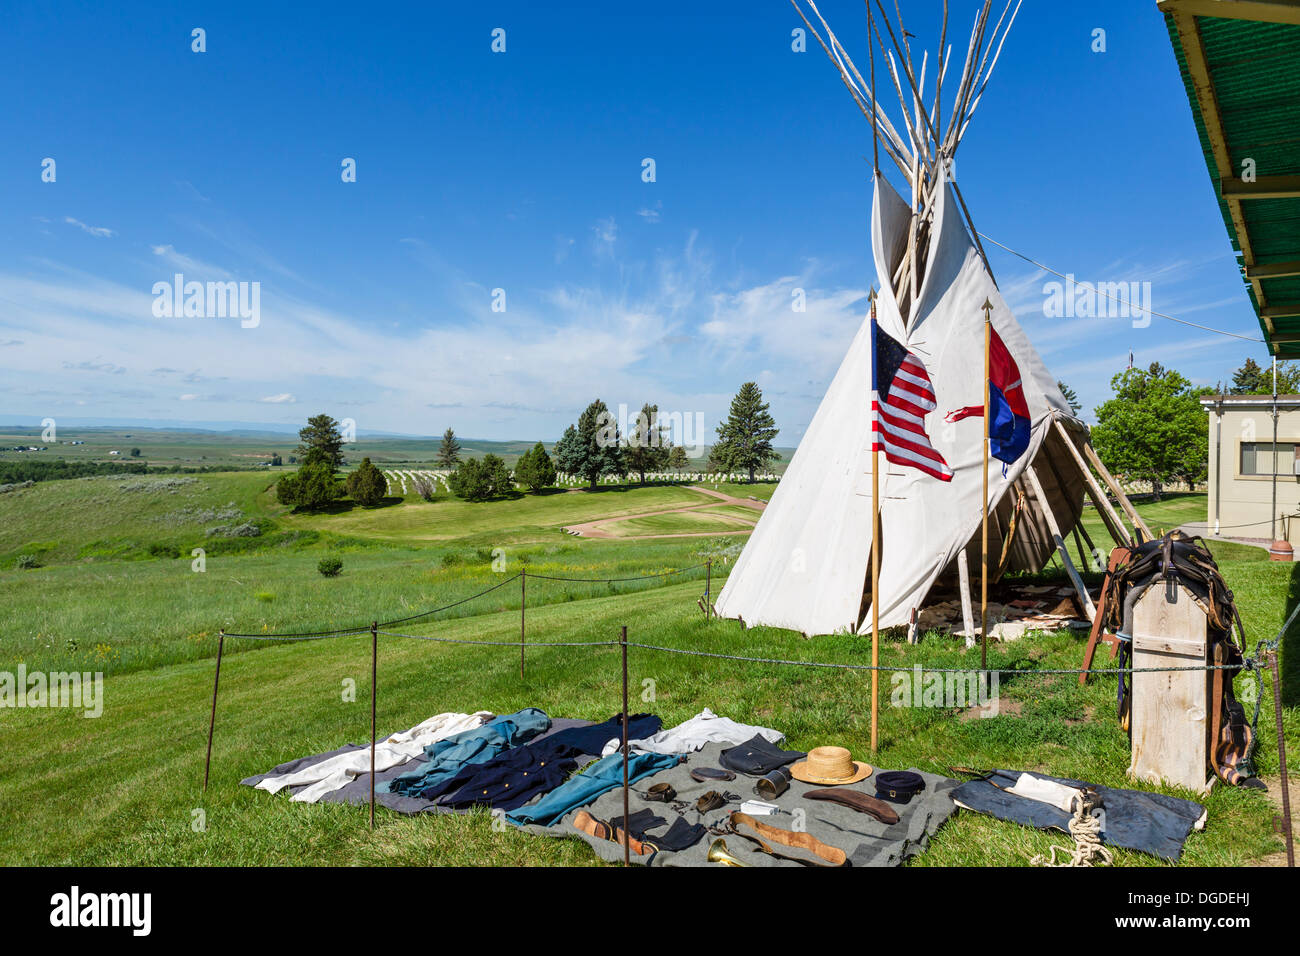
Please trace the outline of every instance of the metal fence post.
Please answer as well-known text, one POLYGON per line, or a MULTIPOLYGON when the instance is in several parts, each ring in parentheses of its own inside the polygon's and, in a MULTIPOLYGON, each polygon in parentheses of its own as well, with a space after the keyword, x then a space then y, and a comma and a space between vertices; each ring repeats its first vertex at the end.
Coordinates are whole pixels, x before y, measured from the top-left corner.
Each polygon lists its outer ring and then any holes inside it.
POLYGON ((629 770, 628 709, 629 703, 628 680, 628 659, 627 628, 625 624, 621 629, 622 675, 622 743, 623 783, 623 832, 624 866, 630 866, 629 793, 629 770))
POLYGON ((371 734, 370 761, 370 827, 373 831, 375 825, 375 791, 376 709, 377 679, 377 622, 372 621, 371 629, 372 641, 371 734))
POLYGON ((208 786, 215 720, 220 671, 223 653, 225 632, 223 627, 220 631, 218 651, 214 681, 212 702, 203 787, 205 793, 208 786))
POLYGON ((1270 662, 1273 681, 1273 690, 1281 789, 1283 825, 1285 829, 1285 838, 1288 867, 1295 867, 1293 836, 1288 777, 1281 697, 1282 690, 1277 649, 1270 651, 1270 662))
POLYGON ((526 597, 526 569, 520 572, 521 588, 520 633, 520 673, 521 681, 525 677, 525 619, 526 597))
POLYGON ((705 610, 706 620, 710 620, 712 607, 711 596, 711 558, 706 560, 706 581, 705 604, 705 610))

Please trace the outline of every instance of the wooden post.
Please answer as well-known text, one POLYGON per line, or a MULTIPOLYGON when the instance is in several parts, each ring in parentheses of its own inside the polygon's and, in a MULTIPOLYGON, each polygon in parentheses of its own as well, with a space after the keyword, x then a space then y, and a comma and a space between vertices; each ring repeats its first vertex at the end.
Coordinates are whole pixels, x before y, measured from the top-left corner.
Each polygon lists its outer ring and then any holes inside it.
POLYGON ((629 736, 628 711, 629 705, 627 628, 625 624, 621 629, 622 675, 622 741, 623 789, 623 832, 624 866, 630 866, 630 840, 629 817, 630 813, 629 784, 629 736))
POLYGON ((988 475, 990 451, 991 361, 991 319, 992 303, 988 298, 982 307, 985 313, 984 332, 984 432, 983 455, 982 540, 981 615, 981 670, 987 687, 987 669, 988 625, 987 618, 989 549, 988 545, 989 489, 988 475))
POLYGON ((525 676, 525 620, 526 598, 526 569, 520 572, 521 589, 520 632, 520 675, 522 681, 525 676))
POLYGON ((965 635, 966 647, 973 647, 975 643, 975 637, 970 589, 968 559, 966 551, 964 547, 958 554, 957 559, 958 564, 961 605, 965 635))
POLYGON ((212 702, 203 787, 205 793, 208 785, 215 720, 218 687, 224 644, 224 629, 220 629, 218 652, 216 663, 212 702))
POLYGON ((1038 500, 1043 514, 1069 577, 1079 596, 1083 607, 1090 619, 1096 616, 1096 609, 1082 580, 1069 555, 1067 546, 1033 465, 1027 465, 1025 472, 1038 500))
MULTIPOLYGON (((1213 671, 1203 670, 1166 670, 1132 674, 1130 723, 1133 755, 1128 772, 1141 780, 1174 784, 1198 791, 1206 791, 1214 778, 1208 776, 1210 749, 1210 709, 1218 704, 1212 698, 1213 671)), ((1203 668, 1208 661, 1206 615, 1182 586, 1172 584, 1172 601, 1165 582, 1157 579, 1137 600, 1133 609, 1132 668, 1203 668)))
POLYGON ((375 808, 376 800, 375 795, 376 735, 377 653, 377 622, 372 621, 371 629, 372 641, 372 672, 371 705, 371 736, 370 759, 370 827, 373 831, 375 825, 375 808))

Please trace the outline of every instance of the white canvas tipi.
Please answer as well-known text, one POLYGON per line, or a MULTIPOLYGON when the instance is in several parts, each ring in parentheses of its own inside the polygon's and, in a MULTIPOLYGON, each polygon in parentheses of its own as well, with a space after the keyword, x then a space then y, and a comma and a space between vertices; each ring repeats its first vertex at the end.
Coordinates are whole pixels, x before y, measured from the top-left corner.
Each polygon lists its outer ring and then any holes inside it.
MULTIPOLYGON (((924 365, 935 394, 935 409, 925 419, 925 431, 953 473, 949 482, 880 457, 881 554, 878 609, 880 627, 907 624, 941 574, 955 574, 959 555, 967 550, 970 568, 979 568, 984 470, 982 416, 947 423, 945 413, 984 402, 984 302, 992 303, 991 323, 1019 368, 1031 424, 1028 448, 1014 463, 989 462, 990 551, 993 573, 1043 567, 1081 516, 1087 476, 1078 462, 1088 435, 1001 296, 965 221, 959 191, 938 171, 948 169, 958 137, 947 147, 936 129, 927 142, 917 138, 908 152, 888 134, 881 141, 913 183, 913 202, 906 202, 877 170, 874 180, 872 247, 881 290, 877 304, 879 329, 900 343, 924 365)), ((718 615, 813 634, 871 630, 869 565, 872 546, 872 349, 869 319, 863 322, 787 469, 716 602, 718 615)), ((885 134, 885 121, 828 27, 829 53, 865 111, 885 134)), ((969 121, 969 111, 954 111, 953 124, 969 121)), ((979 60, 975 38, 969 59, 979 60)), ((980 80, 963 79, 962 89, 980 80)))

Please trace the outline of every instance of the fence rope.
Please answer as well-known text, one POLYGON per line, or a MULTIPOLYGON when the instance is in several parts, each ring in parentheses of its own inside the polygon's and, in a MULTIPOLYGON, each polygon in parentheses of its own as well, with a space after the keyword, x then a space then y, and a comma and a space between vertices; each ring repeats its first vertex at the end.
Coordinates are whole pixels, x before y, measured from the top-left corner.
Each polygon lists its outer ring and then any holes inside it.
MULTIPOLYGON (((921 667, 921 673, 956 673, 960 674, 987 673, 1033 675, 1058 675, 1144 673, 1185 671, 1236 670, 1242 665, 1205 665, 1197 666, 1158 668, 1032 669, 1028 670, 1011 668, 943 668, 921 667)), ((895 672, 914 672, 917 665, 879 665, 786 660, 750 657, 682 649, 632 642, 628 642, 628 646, 680 655, 707 657, 741 662, 836 669, 895 672)))
MULTIPOLYGON (((380 630, 376 632, 388 636, 433 642, 493 646, 507 646, 515 648, 519 647, 519 641, 488 641, 444 638, 422 635, 416 635, 380 630)), ((544 647, 586 647, 615 646, 619 645, 619 641, 609 640, 605 641, 571 642, 532 642, 528 644, 529 649, 544 647)))
POLYGON ((670 576, 679 574, 705 567, 705 562, 696 565, 681 569, 644 575, 616 578, 581 578, 558 576, 552 576, 535 573, 528 573, 529 580, 545 580, 578 583, 616 583, 670 576))
MULTIPOLYGON (((294 632, 277 632, 259 634, 226 632, 226 637, 255 640, 304 640, 369 633, 370 625, 320 631, 294 632)), ((472 595, 448 604, 401 618, 380 622, 379 627, 390 627, 407 623, 451 609, 482 597, 519 579, 521 574, 515 575, 472 595)), ((685 573, 706 566, 702 563, 687 568, 638 576, 614 578, 579 578, 529 574, 529 578, 534 579, 580 583, 619 583, 638 580, 653 579, 685 573)))

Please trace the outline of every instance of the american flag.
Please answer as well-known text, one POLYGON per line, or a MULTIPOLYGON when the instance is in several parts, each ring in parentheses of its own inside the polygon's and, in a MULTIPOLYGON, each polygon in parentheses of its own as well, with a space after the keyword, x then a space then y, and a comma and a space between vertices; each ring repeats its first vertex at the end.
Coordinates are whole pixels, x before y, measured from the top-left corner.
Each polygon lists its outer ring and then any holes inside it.
POLYGON ((874 299, 871 311, 871 327, 873 362, 872 377, 873 451, 884 451, 887 462, 912 467, 942 481, 952 481, 952 472, 945 460, 932 445, 925 429, 925 416, 936 409, 936 395, 924 365, 919 358, 890 336, 877 328, 874 299))

